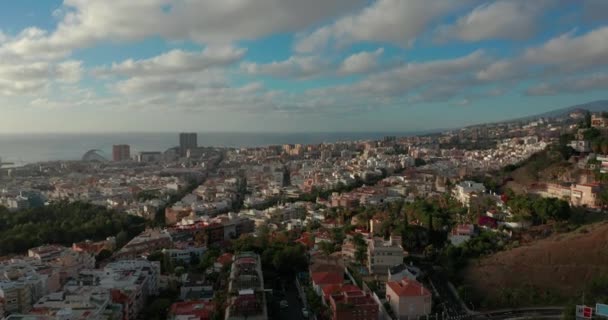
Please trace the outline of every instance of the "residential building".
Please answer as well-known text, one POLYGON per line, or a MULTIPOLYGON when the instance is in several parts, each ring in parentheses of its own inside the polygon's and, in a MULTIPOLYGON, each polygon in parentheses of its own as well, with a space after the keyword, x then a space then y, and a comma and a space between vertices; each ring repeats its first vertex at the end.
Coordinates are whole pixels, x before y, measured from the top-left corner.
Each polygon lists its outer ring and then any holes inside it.
POLYGON ((207 279, 206 274, 187 273, 182 276, 182 285, 180 288, 180 299, 184 301, 212 301, 214 294, 213 283, 211 280, 207 279))
POLYGON ((140 152, 137 157, 137 161, 141 163, 157 163, 162 161, 163 160, 163 156, 161 152, 140 152))
POLYGON ((114 254, 114 258, 121 259, 131 259, 140 257, 143 255, 148 254, 154 251, 172 247, 172 239, 170 234, 168 231, 159 229, 147 229, 127 243, 124 247, 114 254))
POLYGON ((334 293, 329 296, 329 300, 332 316, 332 320, 378 320, 379 306, 371 295, 365 293, 359 289, 360 290, 348 291, 342 291, 334 293))
POLYGON ((264 283, 261 265, 261 259, 259 255, 251 252, 243 252, 235 255, 230 274, 228 290, 229 294, 228 301, 228 307, 225 313, 225 320, 264 320, 268 319, 264 289, 264 283))
POLYGON ((401 236, 391 236, 391 238, 387 241, 382 238, 376 237, 368 241, 368 269, 370 273, 384 275, 388 274, 389 268, 403 263, 403 261, 405 254, 401 244, 401 236))
POLYGON ((70 281, 67 285, 78 285, 97 286, 109 290, 113 302, 122 305, 122 320, 129 320, 136 319, 138 315, 142 310, 148 297, 158 295, 159 290, 160 268, 160 263, 144 260, 122 260, 110 263, 101 270, 84 270, 80 272, 78 279, 70 281))
POLYGON ((570 204, 574 206, 584 206, 590 208, 600 208, 599 196, 600 188, 599 184, 572 184, 571 187, 571 193, 570 204))
POLYGON ((462 181, 455 186, 453 190, 453 194, 454 198, 465 206, 469 208, 471 198, 486 191, 486 189, 483 183, 478 183, 471 181, 462 181))
POLYGON ((417 279, 421 274, 421 270, 411 265, 404 264, 400 264, 393 267, 389 268, 388 281, 400 281, 403 279, 417 280, 417 279))
MULTIPOLYGON (((42 319, 73 320, 95 320, 118 319, 122 316, 122 306, 118 304, 112 303, 110 291, 106 289, 94 286, 67 286, 64 290, 46 295, 37 301, 28 315, 42 317, 40 316, 50 317, 42 319)), ((21 319, 28 319, 27 315, 16 315, 8 318, 16 320, 21 319)))
POLYGON ((212 302, 206 301, 187 301, 185 302, 178 302, 171 305, 168 316, 168 320, 209 320, 213 314, 215 310, 215 306, 212 302))
POLYGON ((198 147, 197 138, 197 133, 180 133, 179 136, 179 142, 180 152, 182 156, 185 156, 188 150, 197 148, 198 147))
POLYGON ((2 316, 8 313, 28 313, 34 302, 43 296, 49 293, 49 279, 55 275, 40 274, 32 262, 16 259, 12 259, 0 263, 0 311, 2 316))
POLYGON ((591 121, 591 126, 595 128, 608 128, 608 118, 601 114, 592 114, 591 121))
POLYGON ((398 320, 418 319, 420 317, 428 315, 431 313, 432 301, 432 293, 417 281, 409 279, 404 279, 400 281, 388 281, 386 284, 386 298, 398 320))
POLYGON ((468 241, 474 235, 475 229, 474 225, 470 224, 464 224, 454 227, 453 229, 448 235, 448 239, 452 245, 457 246, 461 245, 468 241))
POLYGON ((55 269, 58 273, 60 278, 59 279, 61 285, 65 284, 68 279, 71 278, 76 277, 81 270, 86 269, 91 269, 95 267, 95 256, 90 253, 77 251, 66 247, 55 245, 47 245, 33 248, 28 250, 28 256, 38 260, 48 266, 55 269))
POLYGON ((591 152, 591 144, 589 140, 574 140, 570 142, 569 146, 573 149, 578 152, 584 153, 591 152))
POLYGON ((202 246, 198 246, 191 242, 175 242, 173 248, 162 249, 162 251, 173 263, 180 262, 189 265, 193 260, 198 261, 204 253, 206 251, 206 247, 202 246))
POLYGON ((116 162, 130 160, 130 146, 125 144, 120 144, 122 145, 113 145, 112 151, 112 155, 113 161, 118 161, 116 162))

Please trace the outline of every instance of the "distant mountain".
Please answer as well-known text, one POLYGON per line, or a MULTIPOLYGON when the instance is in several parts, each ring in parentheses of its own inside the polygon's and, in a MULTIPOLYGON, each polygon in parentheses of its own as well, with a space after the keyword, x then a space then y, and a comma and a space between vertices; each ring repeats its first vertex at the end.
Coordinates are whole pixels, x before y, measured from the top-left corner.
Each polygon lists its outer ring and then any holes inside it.
POLYGON ((591 112, 597 112, 608 111, 608 100, 600 100, 587 103, 568 107, 551 111, 544 113, 518 119, 519 120, 523 120, 541 118, 551 118, 563 116, 577 110, 587 110, 591 112))

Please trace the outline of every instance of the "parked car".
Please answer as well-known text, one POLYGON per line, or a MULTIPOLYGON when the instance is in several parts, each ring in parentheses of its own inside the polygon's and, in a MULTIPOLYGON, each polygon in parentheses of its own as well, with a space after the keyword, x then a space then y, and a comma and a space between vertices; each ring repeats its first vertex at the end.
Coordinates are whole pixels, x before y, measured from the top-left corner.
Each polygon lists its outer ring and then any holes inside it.
POLYGON ((281 300, 279 306, 280 304, 280 308, 286 308, 290 305, 288 305, 288 301, 286 300, 281 300))

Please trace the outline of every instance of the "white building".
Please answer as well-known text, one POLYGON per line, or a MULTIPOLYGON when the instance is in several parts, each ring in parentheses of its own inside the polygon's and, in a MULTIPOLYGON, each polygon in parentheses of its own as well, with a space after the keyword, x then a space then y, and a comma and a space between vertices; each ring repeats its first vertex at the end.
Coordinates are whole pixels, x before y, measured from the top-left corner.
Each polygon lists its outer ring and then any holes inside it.
POLYGON ((486 190, 485 186, 481 183, 477 183, 472 181, 463 181, 458 184, 454 187, 453 194, 456 200, 463 204, 464 206, 469 207, 471 198, 477 195, 485 192, 486 190))

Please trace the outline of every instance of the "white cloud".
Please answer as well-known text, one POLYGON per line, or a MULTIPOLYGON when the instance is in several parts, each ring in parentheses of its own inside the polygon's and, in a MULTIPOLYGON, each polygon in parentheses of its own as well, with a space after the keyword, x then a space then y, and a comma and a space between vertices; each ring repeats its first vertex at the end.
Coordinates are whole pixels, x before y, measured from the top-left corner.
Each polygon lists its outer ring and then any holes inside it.
POLYGON ((495 39, 525 39, 530 37, 535 34, 537 30, 538 18, 549 5, 555 1, 542 0, 526 1, 500 0, 502 1, 488 2, 475 8, 468 14, 458 19, 454 25, 449 25, 443 26, 438 29, 437 36, 438 40, 446 40, 457 39, 467 41, 494 40, 495 39))
POLYGON ((340 68, 340 72, 344 74, 353 74, 366 73, 372 71, 378 67, 378 60, 382 55, 384 51, 383 47, 371 52, 360 52, 352 55, 346 58, 343 62, 340 68))
POLYGON ((120 63, 115 63, 110 67, 105 67, 94 69, 93 74, 100 76, 114 75, 137 76, 155 76, 172 74, 189 73, 197 72, 216 67, 224 67, 242 59, 247 49, 230 46, 213 46, 205 48, 202 52, 189 52, 181 50, 173 50, 150 59, 136 60, 129 59, 120 63))
POLYGON ((564 70, 579 70, 608 64, 608 26, 604 26, 577 37, 571 32, 552 39, 540 47, 527 49, 523 57, 527 63, 535 64, 554 65, 564 70))
POLYGON ((253 39, 270 34, 297 31, 333 17, 338 14, 358 7, 365 1, 361 0, 257 0, 253 1, 239 0, 222 1, 212 0, 189 1, 149 0, 143 1, 121 0, 65 0, 57 15, 61 18, 56 29, 51 33, 35 28, 29 28, 0 46, 0 53, 14 57, 41 58, 39 57, 54 58, 64 57, 74 49, 88 47, 99 41, 131 41, 153 36, 157 36, 170 40, 189 40, 201 43, 227 43, 245 39, 253 39))
POLYGON ((68 61, 57 64, 56 71, 56 77, 58 81, 66 83, 75 83, 79 82, 82 76, 83 70, 81 61, 68 61))
POLYGON ((240 68, 249 75, 267 75, 280 78, 291 78, 304 79, 322 75, 327 72, 330 65, 329 62, 317 56, 294 56, 282 61, 275 61, 267 64, 249 63, 243 63, 240 68))
POLYGON ((340 18, 336 22, 320 28, 309 34, 299 36, 294 47, 297 52, 312 52, 323 48, 334 40, 339 45, 346 45, 356 42, 366 41, 371 42, 385 42, 394 43, 406 47, 410 46, 415 39, 425 30, 432 21, 462 5, 466 5, 470 1, 424 0, 375 0, 367 7, 356 13, 340 18))
POLYGON ((608 89, 608 73, 594 73, 594 74, 578 77, 564 79, 549 83, 545 82, 532 87, 528 88, 525 93, 532 96, 539 96, 554 95, 566 93, 582 93, 590 91, 608 89))
POLYGON ((47 62, 43 61, 39 62, 15 63, 0 63, 0 95, 7 96, 29 94, 36 93, 47 87, 54 82, 63 83, 74 83, 79 81, 82 73, 81 61, 76 61, 70 60, 65 62, 55 63, 47 62))
POLYGON ((576 36, 571 32, 549 40, 540 46, 529 48, 521 55, 496 61, 477 73, 477 78, 482 81, 495 81, 553 77, 585 72, 599 68, 608 67, 608 27, 601 27, 585 34, 576 36))
POLYGON ((457 58, 417 63, 409 63, 403 66, 387 71, 372 75, 354 86, 354 92, 372 92, 378 94, 403 95, 408 93, 412 90, 428 84, 455 83, 462 85, 469 84, 474 81, 474 73, 489 63, 489 59, 483 51, 476 51, 465 56, 457 58))

